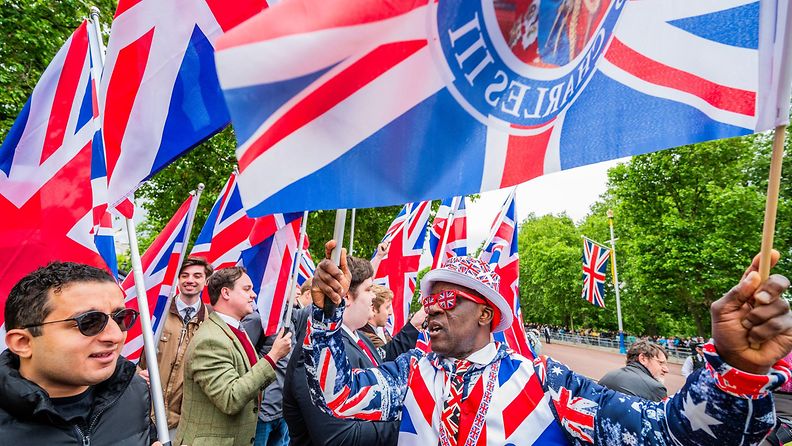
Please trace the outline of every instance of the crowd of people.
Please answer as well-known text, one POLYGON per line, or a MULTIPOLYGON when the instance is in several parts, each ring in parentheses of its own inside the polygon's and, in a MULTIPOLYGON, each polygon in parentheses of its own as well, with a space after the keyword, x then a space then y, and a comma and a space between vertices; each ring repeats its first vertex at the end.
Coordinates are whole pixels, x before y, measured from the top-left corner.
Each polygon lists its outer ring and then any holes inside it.
MULTIPOLYGON (((242 266, 215 270, 201 258, 188 257, 179 271, 178 293, 167 312, 157 344, 157 360, 170 438, 175 445, 224 445, 565 444, 758 444, 775 425, 772 391, 789 381, 790 370, 781 360, 792 348, 792 316, 782 294, 790 283, 780 275, 760 283, 755 260, 743 280, 712 306, 713 339, 705 344, 694 341, 685 387, 669 397, 662 380, 668 371, 666 346, 640 339, 630 346, 625 367, 606 374, 597 384, 549 357, 525 358, 492 337, 512 325, 512 310, 499 291, 501 277, 487 264, 473 257, 455 257, 427 273, 420 282, 422 308, 392 338, 385 328, 392 309, 392 291, 372 283, 375 267, 369 260, 343 255, 339 265, 323 259, 313 279, 302 286, 282 330, 270 335, 255 309, 254 285, 242 266), (431 352, 415 349, 421 329, 429 336, 431 352)), ((0 356, 0 444, 158 445, 149 389, 151 366, 144 358, 136 365, 119 355, 128 331, 136 322, 139 313, 124 306, 124 295, 113 278, 101 269, 69 262, 56 262, 31 272, 12 288, 5 307, 7 349, 0 356)), ((541 335, 551 337, 550 327, 534 327, 541 335)))

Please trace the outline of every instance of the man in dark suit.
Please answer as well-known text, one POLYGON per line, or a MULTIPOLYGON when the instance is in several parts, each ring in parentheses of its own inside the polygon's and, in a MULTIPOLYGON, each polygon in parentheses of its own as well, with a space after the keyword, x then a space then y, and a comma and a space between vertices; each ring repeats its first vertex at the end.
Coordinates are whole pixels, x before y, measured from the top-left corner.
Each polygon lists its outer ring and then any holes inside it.
MULTIPOLYGON (((375 422, 338 419, 324 413, 311 402, 307 383, 302 354, 294 354, 289 362, 284 387, 283 404, 284 416, 288 424, 292 445, 302 445, 321 444, 330 446, 337 445, 397 445, 399 422, 375 422)), ((371 290, 373 271, 371 263, 367 260, 349 256, 348 262, 352 275, 342 326, 345 351, 352 367, 373 367, 393 359, 403 352, 414 348, 425 313, 416 314, 406 326, 384 347, 385 359, 380 358, 374 345, 359 329, 367 323, 373 312, 371 306, 373 295, 371 290)), ((302 345, 311 306, 299 311, 295 317, 296 345, 302 345)))

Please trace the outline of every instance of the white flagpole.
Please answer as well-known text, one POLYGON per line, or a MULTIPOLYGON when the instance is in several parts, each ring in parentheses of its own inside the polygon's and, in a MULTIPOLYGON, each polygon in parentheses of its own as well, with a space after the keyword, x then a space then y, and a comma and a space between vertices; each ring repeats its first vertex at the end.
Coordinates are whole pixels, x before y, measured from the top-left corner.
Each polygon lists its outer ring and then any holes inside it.
MULTIPOLYGON (((191 233, 197 208, 202 192, 206 186, 202 183, 199 183, 197 190, 191 191, 190 194, 195 196, 188 211, 187 224, 185 230, 185 237, 178 261, 178 268, 180 268, 184 261, 188 245, 191 238, 191 233)), ((175 276, 165 305, 165 309, 161 318, 166 318, 170 307, 172 303, 178 288, 179 275, 178 270, 175 276)), ((164 327, 164 323, 159 320, 154 339, 159 341, 164 327)))
POLYGON ((432 267, 437 268, 442 267, 445 261, 445 250, 449 233, 453 224, 454 216, 460 205, 462 200, 464 200, 464 196, 453 197, 451 206, 448 217, 447 216, 443 235, 439 249, 439 260, 437 264, 432 267))
MULTIPOLYGON (((343 241, 347 209, 338 209, 336 212, 336 217, 335 222, 333 239, 336 241, 336 245, 331 254, 331 259, 336 265, 340 265, 341 253, 343 241)), ((324 313, 327 318, 331 317, 335 310, 336 306, 329 297, 325 296, 324 309, 324 313)))
POLYGON ((619 347, 620 353, 625 354, 626 352, 624 337, 622 315, 620 303, 620 294, 616 263, 616 254, 613 218, 614 214, 612 209, 608 209, 607 213, 610 230, 611 240, 610 238, 611 250, 612 271, 617 309, 617 316, 619 332, 619 347))
POLYGON ((355 230, 356 210, 354 207, 352 210, 351 218, 350 235, 349 248, 348 253, 349 255, 353 255, 354 240, 355 230))
MULTIPOLYGON (((505 213, 506 205, 500 210, 504 211, 497 217, 497 221, 494 222, 489 235, 485 242, 482 252, 492 242, 502 222, 505 217, 505 213)), ((516 187, 513 187, 509 194, 509 196, 513 201, 516 196, 516 187)))
POLYGON ((291 328, 291 317, 293 309, 294 301, 297 297, 297 293, 295 293, 295 286, 299 272, 300 265, 304 250, 303 251, 303 246, 307 229, 308 211, 304 211, 302 219, 298 244, 298 248, 295 255, 295 261, 293 265, 293 269, 287 286, 288 298, 286 299, 287 305, 285 320, 285 326, 287 330, 291 328))
MULTIPOLYGON (((131 262, 140 316, 140 320, 144 342, 144 350, 148 364, 150 389, 155 418, 158 440, 165 446, 171 446, 165 410, 162 388, 156 356, 156 346, 153 336, 141 261, 134 223, 133 219, 127 218, 126 225, 129 241, 131 262)), ((95 40, 90 49, 98 52, 95 58, 96 65, 99 70, 103 67, 104 59, 103 45, 100 31, 99 10, 95 6, 90 9, 89 32, 89 40, 95 40)), ((99 83, 99 78, 94 80, 99 83)))

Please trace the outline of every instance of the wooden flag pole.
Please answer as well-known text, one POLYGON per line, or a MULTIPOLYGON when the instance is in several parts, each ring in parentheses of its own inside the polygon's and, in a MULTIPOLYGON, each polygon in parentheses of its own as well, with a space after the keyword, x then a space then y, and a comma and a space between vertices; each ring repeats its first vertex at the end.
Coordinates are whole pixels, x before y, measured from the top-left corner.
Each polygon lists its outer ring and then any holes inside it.
POLYGON ((766 280, 769 276, 771 259, 779 194, 786 129, 787 125, 780 125, 775 127, 766 201, 766 206, 762 238, 760 256, 759 274, 762 281, 766 280))

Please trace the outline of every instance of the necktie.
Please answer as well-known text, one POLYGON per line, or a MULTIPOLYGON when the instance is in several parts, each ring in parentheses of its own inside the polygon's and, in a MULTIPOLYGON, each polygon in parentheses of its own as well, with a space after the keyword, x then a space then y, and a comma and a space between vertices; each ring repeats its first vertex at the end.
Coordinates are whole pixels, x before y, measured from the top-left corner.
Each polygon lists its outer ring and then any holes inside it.
POLYGON ((464 388, 464 376, 472 362, 465 360, 456 360, 453 369, 453 374, 450 378, 450 397, 445 403, 441 419, 443 427, 448 435, 449 445, 456 446, 458 441, 458 434, 461 409, 461 404, 464 388))
POLYGON ((229 324, 229 327, 239 340, 243 347, 243 349, 248 357, 251 367, 257 363, 257 356, 254 349, 252 344, 246 334, 243 330, 232 327, 229 324))
POLYGON ((192 319, 192 315, 195 311, 196 310, 192 307, 186 307, 184 311, 184 315, 183 319, 184 325, 187 325, 190 320, 192 319))
POLYGON ((362 340, 363 339, 358 339, 357 341, 357 345, 361 348, 371 361, 373 365, 373 366, 377 366, 378 364, 374 356, 368 347, 362 340))

